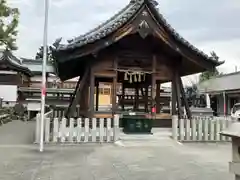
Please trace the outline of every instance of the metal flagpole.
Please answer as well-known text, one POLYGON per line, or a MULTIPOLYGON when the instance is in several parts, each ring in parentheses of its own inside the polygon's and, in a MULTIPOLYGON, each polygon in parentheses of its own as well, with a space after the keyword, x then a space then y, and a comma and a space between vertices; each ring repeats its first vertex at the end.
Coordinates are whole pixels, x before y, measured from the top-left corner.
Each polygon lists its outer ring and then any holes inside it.
POLYGON ((40 152, 43 152, 44 136, 44 123, 45 105, 46 87, 46 70, 47 56, 47 52, 48 44, 47 46, 48 34, 48 14, 49 4, 49 0, 45 0, 45 5, 44 9, 45 13, 44 24, 43 44, 43 55, 42 72, 42 80, 41 97, 41 117, 40 142, 40 152))

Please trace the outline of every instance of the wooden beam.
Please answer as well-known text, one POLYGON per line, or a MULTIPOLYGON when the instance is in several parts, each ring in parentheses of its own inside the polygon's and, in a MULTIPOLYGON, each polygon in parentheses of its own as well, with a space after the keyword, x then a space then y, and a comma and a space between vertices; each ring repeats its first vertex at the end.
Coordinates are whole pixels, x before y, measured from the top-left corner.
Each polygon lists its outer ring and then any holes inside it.
POLYGON ((68 109, 65 115, 68 118, 70 118, 70 115, 71 117, 76 109, 77 103, 79 102, 83 88, 85 85, 87 81, 87 77, 89 76, 89 66, 84 73, 83 77, 79 80, 78 84, 80 85, 77 85, 79 87, 76 87, 75 92, 75 96, 73 96, 73 98, 69 105, 68 109))
POLYGON ((188 119, 191 119, 192 118, 192 114, 189 107, 188 100, 187 100, 183 85, 182 81, 180 76, 178 74, 177 78, 178 76, 178 83, 180 86, 180 87, 182 98, 183 99, 186 112, 188 119))
POLYGON ((89 105, 89 114, 91 118, 93 117, 94 113, 94 102, 95 86, 95 79, 93 67, 91 67, 90 74, 90 90, 89 105))

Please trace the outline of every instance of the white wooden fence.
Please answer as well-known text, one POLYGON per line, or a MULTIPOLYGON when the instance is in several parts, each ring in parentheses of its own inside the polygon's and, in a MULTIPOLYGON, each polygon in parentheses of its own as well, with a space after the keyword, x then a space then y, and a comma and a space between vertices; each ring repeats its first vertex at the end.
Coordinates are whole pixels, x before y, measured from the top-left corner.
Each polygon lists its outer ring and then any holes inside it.
MULTIPOLYGON (((119 136, 119 116, 115 114, 114 118, 80 118, 76 119, 70 118, 69 120, 65 118, 55 118, 53 119, 49 117, 45 118, 44 141, 46 143, 65 143, 98 142, 114 142, 118 140, 119 136)), ((40 118, 37 118, 37 121, 40 121, 40 118)), ((36 123, 39 124, 41 123, 36 123)))
MULTIPOLYGON (((39 114, 38 113, 36 117, 36 121, 35 136, 35 143, 39 143, 40 141, 40 135, 41 121, 41 115, 39 114)), ((53 114, 53 111, 48 111, 50 112, 46 112, 44 116, 44 119, 51 118, 52 118, 53 114)))
POLYGON ((235 121, 230 118, 224 117, 193 117, 191 120, 187 119, 181 119, 179 120, 177 116, 173 116, 172 119, 172 136, 174 140, 176 140, 184 142, 190 141, 211 142, 231 141, 231 138, 226 137, 219 134, 222 130, 226 129, 230 124, 234 122, 235 121))

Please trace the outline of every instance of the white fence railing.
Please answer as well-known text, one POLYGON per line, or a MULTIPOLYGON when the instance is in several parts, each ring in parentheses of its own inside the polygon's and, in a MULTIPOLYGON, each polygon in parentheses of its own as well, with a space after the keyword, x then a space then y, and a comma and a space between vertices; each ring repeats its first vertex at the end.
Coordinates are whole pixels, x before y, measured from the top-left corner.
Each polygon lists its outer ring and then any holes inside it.
POLYGON ((230 118, 224 117, 213 117, 215 118, 209 117, 193 117, 191 120, 187 119, 178 119, 178 117, 173 115, 172 120, 172 136, 174 140, 176 140, 184 142, 191 141, 210 142, 227 141, 231 141, 231 138, 226 137, 219 134, 222 130, 226 129, 230 124, 234 122, 235 121, 230 118))
MULTIPOLYGON (((40 135, 41 121, 41 116, 39 112, 36 117, 36 121, 35 136, 35 143, 39 143, 40 141, 40 135)), ((53 114, 53 111, 48 111, 50 112, 46 112, 44 115, 44 119, 51 118, 52 118, 53 114)))
POLYGON ((119 116, 115 114, 114 118, 80 118, 76 119, 70 118, 71 119, 61 118, 45 118, 44 138, 44 142, 47 143, 70 143, 93 142, 114 142, 118 140, 119 136, 119 116))

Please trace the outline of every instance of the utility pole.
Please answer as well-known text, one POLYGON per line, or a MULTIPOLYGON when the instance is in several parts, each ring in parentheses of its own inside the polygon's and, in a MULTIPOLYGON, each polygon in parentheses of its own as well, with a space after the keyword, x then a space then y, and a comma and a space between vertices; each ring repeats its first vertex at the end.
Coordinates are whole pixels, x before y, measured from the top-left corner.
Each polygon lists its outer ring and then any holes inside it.
POLYGON ((46 70, 47 56, 47 52, 48 44, 47 46, 48 36, 48 16, 49 4, 49 0, 45 0, 44 3, 45 3, 44 8, 45 13, 44 16, 45 16, 44 20, 44 24, 43 41, 43 54, 42 71, 42 79, 41 96, 41 116, 40 139, 40 152, 43 152, 44 140, 44 122, 45 106, 46 88, 46 70))

